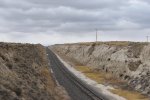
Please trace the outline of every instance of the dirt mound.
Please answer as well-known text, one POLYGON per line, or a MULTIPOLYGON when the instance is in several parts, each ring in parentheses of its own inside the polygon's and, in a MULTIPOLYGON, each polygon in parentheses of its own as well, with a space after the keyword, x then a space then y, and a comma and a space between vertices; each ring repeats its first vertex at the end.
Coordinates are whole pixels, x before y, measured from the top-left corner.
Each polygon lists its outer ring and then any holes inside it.
POLYGON ((67 100, 68 98, 65 91, 61 87, 57 87, 54 80, 53 79, 48 67, 48 61, 46 55, 45 49, 42 45, 38 44, 39 45, 26 44, 0 43, 0 100, 67 100))

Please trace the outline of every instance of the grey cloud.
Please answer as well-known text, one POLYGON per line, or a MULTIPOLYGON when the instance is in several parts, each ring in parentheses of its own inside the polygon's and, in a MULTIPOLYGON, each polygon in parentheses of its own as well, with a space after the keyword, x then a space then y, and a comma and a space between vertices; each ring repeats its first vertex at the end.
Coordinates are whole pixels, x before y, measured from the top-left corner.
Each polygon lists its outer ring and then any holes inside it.
POLYGON ((148 0, 140 0, 138 1, 144 2, 150 4, 150 1, 148 0))
POLYGON ((32 0, 31 2, 34 4, 40 5, 41 7, 41 4, 45 6, 51 6, 55 7, 64 6, 71 7, 79 9, 95 9, 108 8, 106 7, 113 8, 117 8, 119 7, 127 4, 129 0, 123 1, 125 0, 94 0, 90 1, 84 0, 32 0))
POLYGON ((136 24, 138 24, 142 27, 139 28, 149 28, 150 26, 149 20, 150 16, 150 12, 149 8, 150 10, 150 5, 146 3, 139 0, 139 1, 136 2, 136 3, 129 6, 123 9, 124 14, 123 14, 125 17, 125 19, 136 24))
POLYGON ((0 8, 12 8, 23 9, 26 10, 24 9, 29 9, 34 6, 36 5, 34 4, 33 4, 25 0, 1 0, 0 3, 0 8))
MULTIPOLYGON (((32 33, 32 37, 35 33, 35 35, 40 34, 42 33, 47 35, 48 36, 55 33, 56 34, 61 36, 70 34, 70 36, 73 34, 78 37, 81 34, 93 33, 94 32, 96 28, 103 31, 110 31, 114 32, 118 30, 118 34, 126 30, 133 30, 137 31, 142 30, 149 29, 150 25, 149 21, 150 15, 150 6, 149 2, 146 1, 148 0, 89 0, 91 1, 83 0, 1 0, 0 3, 0 35, 4 34, 5 33, 8 35, 12 35, 12 40, 16 37, 21 36, 19 35, 19 31, 22 34, 27 34, 32 33), (16 33, 17 35, 12 34, 12 33, 16 33)), ((127 36, 129 36, 128 33, 127 36)))

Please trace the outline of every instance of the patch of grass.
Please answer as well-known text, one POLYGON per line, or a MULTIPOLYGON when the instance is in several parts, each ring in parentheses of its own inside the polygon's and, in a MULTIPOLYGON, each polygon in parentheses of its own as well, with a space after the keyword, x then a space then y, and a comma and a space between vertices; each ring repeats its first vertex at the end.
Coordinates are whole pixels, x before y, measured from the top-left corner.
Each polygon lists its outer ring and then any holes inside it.
POLYGON ((96 45, 100 45, 105 44, 111 46, 127 46, 132 42, 126 41, 113 41, 103 42, 97 41, 99 42, 82 42, 69 44, 69 42, 67 45, 77 44, 82 45, 89 46, 90 45, 94 45, 92 44, 96 45))
POLYGON ((106 73, 102 71, 98 71, 95 69, 89 68, 91 67, 83 66, 76 66, 75 69, 81 72, 86 76, 95 81, 101 84, 106 84, 106 83, 117 86, 119 87, 113 90, 108 90, 111 91, 113 93, 123 97, 127 99, 128 100, 149 100, 147 97, 139 93, 134 91, 121 89, 122 88, 118 86, 120 85, 125 84, 125 82, 120 80, 116 78, 110 73, 106 73))
POLYGON ((94 81, 98 81, 97 82, 102 84, 105 83, 113 84, 120 83, 123 81, 118 80, 110 73, 106 73, 102 71, 101 72, 97 71, 94 69, 90 68, 86 66, 76 66, 75 68, 79 71, 80 71, 86 75, 88 77, 94 80, 94 81))
MULTIPOLYGON (((95 45, 102 45, 103 44, 111 46, 115 46, 122 47, 129 46, 140 45, 138 46, 142 45, 143 46, 149 44, 145 42, 138 42, 124 41, 109 41, 105 42, 101 41, 96 41, 98 42, 86 42, 72 43, 67 43, 64 45, 77 45, 75 44, 80 45, 86 46, 95 45)), ((57 45, 59 45, 58 43, 57 45)))
POLYGON ((43 77, 44 78, 43 82, 45 85, 45 87, 50 93, 52 89, 53 91, 55 87, 55 84, 49 71, 47 68, 42 68, 41 73, 41 74, 43 77))
POLYGON ((113 89, 115 90, 110 90, 111 92, 120 96, 122 96, 128 100, 150 100, 150 99, 149 99, 145 96, 140 94, 140 93, 132 91, 130 91, 119 89, 113 89))

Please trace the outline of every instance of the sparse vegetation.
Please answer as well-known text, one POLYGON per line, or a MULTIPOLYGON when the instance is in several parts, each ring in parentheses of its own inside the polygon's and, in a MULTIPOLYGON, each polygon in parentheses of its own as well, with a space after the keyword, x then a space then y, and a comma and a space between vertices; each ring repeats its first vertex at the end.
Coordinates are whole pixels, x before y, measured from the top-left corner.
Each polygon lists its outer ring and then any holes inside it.
POLYGON ((127 41, 113 41, 107 42, 103 42, 97 41, 99 42, 81 42, 77 43, 67 44, 65 45, 74 45, 75 44, 87 46, 95 44, 93 45, 102 45, 103 44, 111 46, 127 46, 131 43, 127 41))
MULTIPOLYGON (((40 44, 36 45, 28 44, 23 44, 5 43, 0 43, 0 100, 59 100, 64 97, 64 89, 62 88, 58 88, 55 83, 55 82, 52 78, 52 76, 48 68, 48 60, 47 60, 45 48, 41 45, 40 44), (59 89, 59 93, 57 92, 59 89)), ((67 97, 68 97, 66 93, 65 95, 67 97)), ((70 99, 65 99, 68 100, 70 99)))
MULTIPOLYGON (((103 44, 111 46, 121 46, 119 47, 126 46, 135 46, 140 45, 141 46, 149 44, 146 42, 137 42, 123 41, 113 41, 103 42, 99 41, 97 42, 85 42, 73 43, 69 43, 71 44, 67 43, 64 45, 81 45, 85 46, 94 45, 103 45, 103 44)), ((59 45, 59 44, 55 44, 58 45, 59 45)), ((62 44, 60 44, 60 45, 61 45, 62 44)))
MULTIPOLYGON (((56 45, 52 46, 55 50, 56 51, 65 58, 66 56, 67 61, 71 62, 76 66, 80 65, 80 67, 85 66, 91 66, 91 68, 95 68, 95 69, 93 73, 93 69, 84 72, 85 75, 99 82, 100 83, 106 83, 104 82, 110 83, 114 83, 118 85, 119 81, 115 79, 117 78, 120 80, 124 80, 126 84, 123 84, 124 88, 122 90, 126 89, 131 90, 136 90, 148 96, 150 96, 150 86, 149 82, 150 78, 146 73, 149 73, 149 69, 150 65, 149 66, 150 54, 150 44, 146 42, 138 42, 118 41, 111 41, 109 42, 87 42, 70 44, 56 45), (100 76, 97 70, 98 70, 103 70, 100 76), (107 79, 109 80, 113 79, 117 82, 106 81, 107 79), (102 75, 104 70, 107 74, 102 75), (64 53, 68 50, 67 54, 64 53), (112 73, 109 75, 108 73, 112 73), (108 77, 106 77, 107 75, 108 74, 108 77), (99 78, 102 77, 104 78, 99 78)), ((79 69, 82 70, 82 69, 83 68, 79 69)), ((119 84, 119 85, 123 86, 120 84, 119 84)))
POLYGON ((115 78, 116 77, 112 75, 114 74, 108 73, 103 72, 105 71, 100 71, 98 70, 97 72, 97 69, 94 69, 90 67, 84 66, 76 66, 75 68, 79 71, 81 71, 83 73, 88 77, 96 81, 101 84, 106 84, 104 83, 112 84, 116 84, 120 83, 120 84, 124 82, 120 80, 115 78))
POLYGON ((112 92, 118 95, 122 96, 128 100, 149 100, 149 98, 145 97, 147 96, 142 95, 138 92, 133 91, 129 91, 121 89, 115 89, 113 90, 109 90, 112 92))
POLYGON ((115 88, 117 85, 117 88, 109 91, 111 91, 111 92, 121 96, 127 99, 128 100, 150 100, 145 96, 143 95, 138 92, 133 91, 131 90, 127 90, 127 88, 125 89, 121 89, 124 87, 118 87, 121 86, 124 84, 125 84, 125 82, 115 78, 111 73, 106 73, 102 71, 97 70, 99 71, 95 70, 97 69, 92 69, 91 67, 83 66, 76 66, 75 68, 79 71, 81 71, 85 75, 91 79, 101 84, 109 84, 114 86, 115 84, 115 88))

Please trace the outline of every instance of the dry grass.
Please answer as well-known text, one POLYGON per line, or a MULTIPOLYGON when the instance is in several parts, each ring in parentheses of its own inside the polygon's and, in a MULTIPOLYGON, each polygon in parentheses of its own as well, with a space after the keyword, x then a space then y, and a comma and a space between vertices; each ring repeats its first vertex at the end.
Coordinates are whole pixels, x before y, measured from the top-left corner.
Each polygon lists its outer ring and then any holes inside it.
POLYGON ((49 91, 50 91, 51 93, 52 89, 53 91, 56 86, 54 82, 48 69, 46 68, 42 68, 41 73, 41 75, 45 78, 44 83, 45 81, 44 85, 45 83, 45 88, 49 91))
MULTIPOLYGON (((120 86, 117 84, 124 84, 124 82, 120 80, 115 78, 112 74, 98 71, 96 71, 93 69, 86 66, 76 66, 75 68, 79 71, 81 71, 85 75, 91 79, 101 84, 105 84, 108 83, 113 85, 117 85, 120 86)), ((147 97, 139 93, 134 91, 126 90, 121 89, 121 87, 118 87, 118 88, 114 90, 109 90, 113 93, 119 95, 127 99, 128 100, 149 100, 147 97)))
POLYGON ((104 83, 114 84, 118 83, 122 83, 124 81, 117 80, 112 74, 103 72, 101 71, 102 72, 97 71, 94 69, 84 66, 76 66, 75 68, 79 71, 80 71, 86 75, 88 77, 98 82, 99 83, 103 84, 104 83))
MULTIPOLYGON (((100 41, 96 42, 86 42, 72 43, 67 43, 64 45, 82 45, 86 46, 95 45, 99 45, 106 44, 104 45, 114 46, 123 47, 137 45, 146 45, 149 43, 143 42, 137 42, 123 41, 108 41, 106 42, 100 41)), ((59 45, 58 43, 57 45, 59 45)))
MULTIPOLYGON (((16 44, 10 43, 12 44, 4 43, 0 43, 0 92, 1 90, 0 96, 0 100, 12 100, 16 99, 21 100, 19 99, 30 100, 61 100, 62 97, 61 94, 56 91, 56 87, 57 87, 50 71, 49 72, 48 63, 48 59, 47 59, 45 47, 41 46, 43 45, 21 44, 16 44), (59 99, 55 99, 55 97, 61 98, 59 99)), ((59 89, 59 92, 64 91, 61 89, 59 89)))
POLYGON ((132 91, 129 91, 120 89, 117 89, 113 90, 109 90, 115 94, 118 94, 116 95, 122 96, 128 100, 150 100, 150 99, 149 99, 145 96, 140 94, 140 93, 132 91))
POLYGON ((77 43, 67 44, 68 45, 76 44, 88 46, 91 45, 100 45, 105 44, 111 46, 127 46, 131 43, 127 41, 113 41, 103 42, 97 41, 99 42, 81 42, 77 43))

